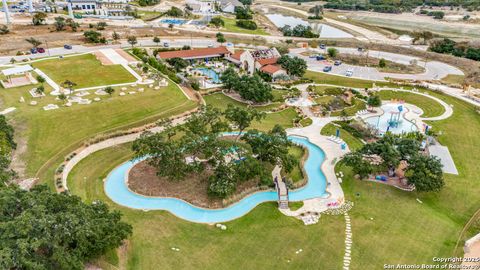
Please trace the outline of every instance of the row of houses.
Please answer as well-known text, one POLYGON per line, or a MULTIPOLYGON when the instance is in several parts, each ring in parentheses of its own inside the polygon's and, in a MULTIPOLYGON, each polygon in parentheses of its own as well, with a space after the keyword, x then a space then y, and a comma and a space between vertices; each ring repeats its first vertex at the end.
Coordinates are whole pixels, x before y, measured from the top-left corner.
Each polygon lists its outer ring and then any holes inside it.
POLYGON ((185 50, 181 50, 161 52, 157 54, 157 58, 164 60, 175 58, 181 58, 192 61, 210 61, 214 59, 224 59, 234 64, 239 68, 251 75, 257 72, 261 72, 269 74, 274 79, 277 77, 287 75, 286 71, 281 66, 277 64, 277 61, 281 56, 279 52, 274 48, 255 50, 235 50, 231 47, 219 46, 221 47, 209 48, 204 48, 185 50))

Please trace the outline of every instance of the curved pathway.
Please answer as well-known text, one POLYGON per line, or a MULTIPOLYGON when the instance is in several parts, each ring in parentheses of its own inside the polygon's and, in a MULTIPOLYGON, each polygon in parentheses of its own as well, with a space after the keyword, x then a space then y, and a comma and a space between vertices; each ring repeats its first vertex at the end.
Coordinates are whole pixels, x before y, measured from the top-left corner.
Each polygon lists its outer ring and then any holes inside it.
POLYGON ((434 96, 427 94, 415 91, 397 89, 393 88, 378 88, 375 90, 380 91, 384 90, 395 91, 406 92, 415 94, 423 96, 434 100, 444 107, 445 110, 443 114, 438 116, 432 117, 421 117, 421 115, 416 117, 423 121, 437 121, 446 119, 453 115, 453 108, 445 102, 442 100, 434 96))

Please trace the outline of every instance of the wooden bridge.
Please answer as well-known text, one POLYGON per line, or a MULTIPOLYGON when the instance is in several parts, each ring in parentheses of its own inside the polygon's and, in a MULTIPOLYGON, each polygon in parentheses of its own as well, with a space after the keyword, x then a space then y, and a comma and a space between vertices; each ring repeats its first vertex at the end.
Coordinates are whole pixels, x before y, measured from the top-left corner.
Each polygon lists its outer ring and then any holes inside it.
POLYGON ((282 209, 288 209, 288 204, 289 200, 288 193, 288 189, 286 184, 284 180, 281 176, 281 167, 277 165, 273 170, 272 173, 272 177, 275 184, 276 189, 278 196, 278 200, 279 208, 282 209))

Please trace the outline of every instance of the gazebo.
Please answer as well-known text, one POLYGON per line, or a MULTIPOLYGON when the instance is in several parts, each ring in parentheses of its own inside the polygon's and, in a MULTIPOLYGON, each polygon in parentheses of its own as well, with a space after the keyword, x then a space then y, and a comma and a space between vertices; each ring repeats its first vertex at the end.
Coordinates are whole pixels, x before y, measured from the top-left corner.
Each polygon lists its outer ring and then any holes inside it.
POLYGON ((0 82, 4 88, 9 88, 38 83, 37 82, 36 79, 31 75, 31 71, 33 71, 33 68, 29 65, 20 65, 22 66, 18 66, 2 70, 2 74, 7 78, 5 79, 0 81, 0 82))

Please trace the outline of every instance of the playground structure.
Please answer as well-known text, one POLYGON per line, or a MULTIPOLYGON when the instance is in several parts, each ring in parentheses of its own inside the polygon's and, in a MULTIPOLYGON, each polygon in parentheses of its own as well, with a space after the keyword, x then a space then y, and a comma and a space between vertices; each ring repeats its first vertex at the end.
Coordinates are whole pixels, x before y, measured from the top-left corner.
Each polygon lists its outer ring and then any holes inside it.
POLYGON ((403 106, 401 105, 400 105, 397 107, 398 111, 391 111, 390 114, 390 118, 388 121, 388 128, 398 128, 399 124, 401 124, 401 114, 403 110, 403 106))

